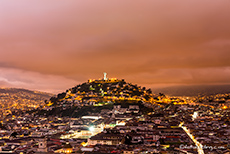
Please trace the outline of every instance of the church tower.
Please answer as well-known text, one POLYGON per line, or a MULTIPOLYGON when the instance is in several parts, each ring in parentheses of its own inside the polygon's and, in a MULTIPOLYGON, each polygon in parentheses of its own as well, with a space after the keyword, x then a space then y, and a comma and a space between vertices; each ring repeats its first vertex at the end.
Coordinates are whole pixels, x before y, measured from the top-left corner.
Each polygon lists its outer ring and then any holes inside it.
POLYGON ((41 138, 43 139, 39 139, 38 142, 38 152, 47 152, 48 151, 47 148, 47 142, 46 138, 41 138))

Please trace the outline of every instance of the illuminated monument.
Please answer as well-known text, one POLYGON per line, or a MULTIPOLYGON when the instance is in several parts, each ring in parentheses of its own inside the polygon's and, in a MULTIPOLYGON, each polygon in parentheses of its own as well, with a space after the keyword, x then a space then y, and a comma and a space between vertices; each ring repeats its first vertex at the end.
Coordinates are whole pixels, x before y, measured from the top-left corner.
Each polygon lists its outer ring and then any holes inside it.
POLYGON ((104 82, 109 83, 124 81, 124 79, 120 80, 119 80, 116 78, 109 78, 107 77, 107 73, 105 72, 102 74, 104 75, 102 79, 94 80, 96 79, 89 79, 88 82, 89 83, 93 82, 98 83, 106 83, 104 82))
POLYGON ((107 73, 104 72, 103 75, 104 73, 104 80, 107 80, 107 73))

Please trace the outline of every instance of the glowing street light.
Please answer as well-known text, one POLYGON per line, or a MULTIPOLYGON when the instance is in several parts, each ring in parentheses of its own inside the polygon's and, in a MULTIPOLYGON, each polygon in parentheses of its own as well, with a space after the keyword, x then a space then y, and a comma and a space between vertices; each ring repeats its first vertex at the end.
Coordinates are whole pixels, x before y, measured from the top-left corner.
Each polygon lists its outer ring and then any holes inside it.
POLYGON ((194 112, 193 116, 192 114, 192 119, 195 120, 198 116, 198 112, 196 112, 198 111, 194 112))
POLYGON ((89 129, 91 132, 94 131, 95 127, 94 129, 94 126, 90 126, 92 127, 89 127, 89 129))

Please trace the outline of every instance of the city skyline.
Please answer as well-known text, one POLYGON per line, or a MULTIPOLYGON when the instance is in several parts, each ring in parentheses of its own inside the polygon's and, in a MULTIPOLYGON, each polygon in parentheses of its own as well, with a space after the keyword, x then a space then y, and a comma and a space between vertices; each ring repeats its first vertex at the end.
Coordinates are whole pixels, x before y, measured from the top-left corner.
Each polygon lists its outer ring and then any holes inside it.
POLYGON ((107 72, 109 77, 114 77, 132 82, 142 86, 157 87, 176 85, 230 84, 230 57, 229 53, 230 41, 230 21, 228 20, 230 16, 230 1, 178 1, 117 1, 50 1, 46 2, 38 1, 7 1, 5 0, 0 2, 0 22, 1 26, 0 31, 0 87, 17 87, 52 92, 60 92, 75 85, 87 81, 89 78, 94 79, 103 78, 103 72, 107 72))

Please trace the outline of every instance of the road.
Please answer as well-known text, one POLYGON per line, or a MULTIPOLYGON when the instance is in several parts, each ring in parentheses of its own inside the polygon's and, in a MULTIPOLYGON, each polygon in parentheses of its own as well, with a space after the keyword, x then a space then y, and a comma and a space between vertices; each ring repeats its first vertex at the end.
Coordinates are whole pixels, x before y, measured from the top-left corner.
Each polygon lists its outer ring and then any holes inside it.
POLYGON ((203 148, 201 147, 203 147, 202 144, 197 141, 191 133, 190 135, 190 131, 186 128, 188 127, 183 126, 184 122, 183 122, 178 126, 182 128, 193 141, 195 144, 197 148, 198 154, 204 154, 203 148))

